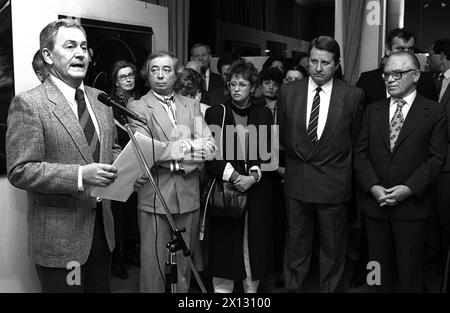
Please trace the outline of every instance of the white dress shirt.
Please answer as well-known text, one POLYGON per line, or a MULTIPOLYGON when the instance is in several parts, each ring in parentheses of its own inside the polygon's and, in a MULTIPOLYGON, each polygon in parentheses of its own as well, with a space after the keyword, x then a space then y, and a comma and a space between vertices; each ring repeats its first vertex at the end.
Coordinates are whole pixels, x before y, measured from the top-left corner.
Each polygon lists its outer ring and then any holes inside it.
POLYGON ((152 90, 151 90, 155 96, 159 101, 166 112, 169 119, 174 127, 175 128, 177 128, 176 121, 176 109, 175 100, 173 101, 171 106, 175 115, 174 117, 169 107, 165 102, 164 98, 169 98, 174 96, 174 92, 173 92, 168 96, 164 96, 157 93, 152 90))
POLYGON ((444 77, 442 81, 442 87, 440 91, 439 97, 439 101, 441 101, 444 94, 450 82, 450 69, 449 69, 444 73, 444 77))
MULTIPOLYGON (((406 117, 415 99, 417 94, 417 93, 416 89, 414 91, 402 99, 406 102, 402 108, 402 113, 405 120, 407 118, 406 117)), ((391 121, 394 115, 397 108, 397 104, 396 102, 400 99, 396 98, 392 98, 391 96, 390 100, 389 115, 389 121, 391 121)))
POLYGON ((209 89, 209 85, 210 73, 210 69, 207 69, 205 73, 205 86, 207 92, 209 89))
MULTIPOLYGON (((78 106, 75 100, 75 96, 76 90, 58 78, 51 74, 50 74, 53 81, 61 92, 72 110, 77 118, 78 120, 78 106)), ((83 90, 87 109, 94 125, 95 130, 97 134, 98 138, 100 138, 98 122, 97 121, 88 98, 85 91, 83 81, 78 88, 83 90)), ((81 166, 78 169, 78 191, 84 191, 82 176, 82 171, 81 166)))
MULTIPOLYGON (((333 78, 330 81, 320 87, 322 89, 319 94, 320 98, 319 115, 318 119, 317 136, 318 140, 320 139, 326 124, 329 108, 333 83, 333 78)), ((314 97, 316 94, 316 88, 319 87, 310 76, 308 86, 307 100, 307 104, 306 129, 308 129, 309 122, 311 114, 313 101, 314 97)))

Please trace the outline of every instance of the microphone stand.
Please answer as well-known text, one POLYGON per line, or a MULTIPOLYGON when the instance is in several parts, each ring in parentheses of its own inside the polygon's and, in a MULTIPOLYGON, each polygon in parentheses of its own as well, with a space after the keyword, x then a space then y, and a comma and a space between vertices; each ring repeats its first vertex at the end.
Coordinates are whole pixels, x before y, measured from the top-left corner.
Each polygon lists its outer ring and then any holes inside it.
MULTIPOLYGON (((191 254, 181 233, 186 231, 183 229, 178 229, 173 219, 166 202, 150 171, 150 168, 146 161, 143 153, 134 135, 128 122, 124 118, 126 130, 132 142, 141 165, 145 168, 145 171, 164 209, 168 221, 171 227, 174 237, 167 245, 168 252, 170 260, 166 263, 166 267, 170 262, 170 274, 171 292, 176 292, 176 286, 178 273, 176 265, 176 251, 183 250, 183 255, 187 260, 189 266, 192 271, 197 282, 203 294, 206 293, 205 287, 194 265, 190 256, 191 254)), ((166 275, 166 286, 168 283, 166 275)))

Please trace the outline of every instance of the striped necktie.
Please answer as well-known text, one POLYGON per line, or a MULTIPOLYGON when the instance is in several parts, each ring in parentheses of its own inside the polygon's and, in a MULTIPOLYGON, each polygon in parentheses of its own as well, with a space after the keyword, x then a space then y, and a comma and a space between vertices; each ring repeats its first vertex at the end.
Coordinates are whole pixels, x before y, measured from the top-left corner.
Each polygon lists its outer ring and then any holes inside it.
POLYGON ((396 101, 397 105, 397 107, 393 117, 390 123, 390 151, 392 152, 394 149, 396 143, 403 124, 404 122, 404 117, 402 111, 403 106, 407 103, 402 99, 396 101))
POLYGON ((318 127, 318 122, 320 106, 320 95, 321 87, 317 87, 316 89, 316 93, 314 97, 310 116, 307 132, 312 144, 314 145, 317 143, 318 139, 317 129, 318 127))
POLYGON ((164 97, 163 100, 165 104, 166 104, 169 109, 169 110, 171 113, 172 117, 176 125, 176 116, 173 107, 174 97, 172 96, 170 97, 164 97))
POLYGON ((75 100, 77 104, 77 108, 79 121, 85 135, 90 151, 95 162, 99 162, 100 149, 100 145, 98 137, 92 120, 86 105, 83 89, 77 89, 75 95, 75 100))

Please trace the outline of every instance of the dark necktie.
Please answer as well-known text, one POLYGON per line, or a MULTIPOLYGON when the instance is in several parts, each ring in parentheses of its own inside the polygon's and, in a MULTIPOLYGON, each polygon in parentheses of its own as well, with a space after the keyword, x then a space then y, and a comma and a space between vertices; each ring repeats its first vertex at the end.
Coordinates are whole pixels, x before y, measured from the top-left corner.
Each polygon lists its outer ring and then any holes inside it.
POLYGON ((314 97, 310 116, 307 132, 310 139, 313 145, 317 144, 318 138, 317 130, 318 126, 318 122, 320 106, 320 95, 321 87, 317 87, 316 89, 316 93, 314 97))
POLYGON ((396 143, 403 124, 404 122, 404 117, 402 112, 402 108, 406 103, 403 99, 399 99, 401 100, 396 101, 397 105, 397 107, 393 117, 390 124, 390 151, 392 152, 394 149, 396 143))
POLYGON ((77 104, 77 108, 79 121, 85 135, 90 151, 95 162, 99 162, 100 146, 99 140, 92 120, 86 105, 83 89, 77 89, 75 95, 75 99, 77 104))
POLYGON ((442 88, 443 78, 444 80, 444 74, 442 73, 440 73, 436 81, 436 87, 438 96, 439 96, 442 88))

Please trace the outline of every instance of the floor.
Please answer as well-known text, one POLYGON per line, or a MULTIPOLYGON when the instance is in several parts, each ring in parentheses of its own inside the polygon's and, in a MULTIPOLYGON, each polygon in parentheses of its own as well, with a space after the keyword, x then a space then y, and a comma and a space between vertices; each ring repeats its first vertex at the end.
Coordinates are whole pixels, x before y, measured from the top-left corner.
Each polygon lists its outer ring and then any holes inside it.
MULTIPOLYGON (((128 273, 128 279, 122 280, 111 275, 111 289, 113 293, 139 293, 139 268, 132 265, 125 265, 128 273)), ((318 279, 318 268, 312 267, 311 271, 305 282, 304 289, 308 292, 314 293, 319 292, 318 279)), ((259 291, 265 293, 287 293, 287 289, 275 287, 275 281, 276 275, 272 275, 266 280, 261 283, 259 291)), ((355 262, 349 261, 345 272, 343 281, 346 287, 353 271, 354 263, 355 262)), ((363 293, 368 292, 367 285, 360 288, 354 288, 344 287, 344 293, 363 293)), ((200 290, 195 284, 191 284, 191 288, 190 292, 199 294, 200 290)), ((242 292, 242 288, 236 284, 235 292, 237 293, 242 292)))

